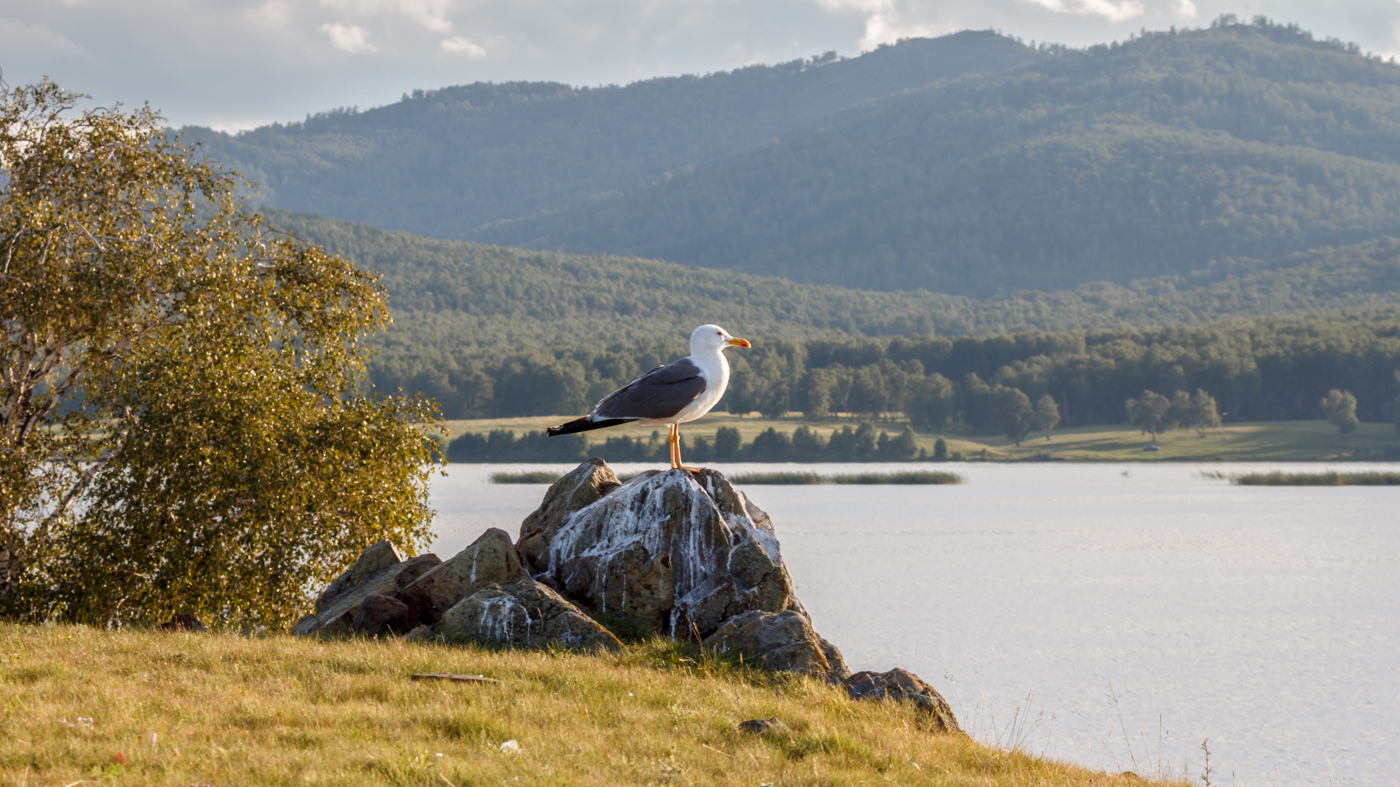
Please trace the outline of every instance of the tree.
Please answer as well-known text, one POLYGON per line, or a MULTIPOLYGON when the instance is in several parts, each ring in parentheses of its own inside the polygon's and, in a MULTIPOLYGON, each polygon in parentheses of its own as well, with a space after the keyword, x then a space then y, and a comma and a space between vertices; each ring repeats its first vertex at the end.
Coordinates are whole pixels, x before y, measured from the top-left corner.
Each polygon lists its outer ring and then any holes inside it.
POLYGON ((235 202, 236 178, 214 169, 162 130, 159 116, 148 110, 95 109, 74 113, 78 97, 47 82, 14 90, 0 85, 0 318, 5 326, 0 366, 0 614, 10 618, 123 624, 190 612, 222 624, 281 626, 304 605, 308 588, 325 582, 373 541, 386 538, 415 549, 428 537, 427 479, 436 444, 420 428, 437 417, 427 400, 362 395, 366 334, 388 322, 383 290, 372 275, 273 229, 235 202))
POLYGON ((946 440, 941 436, 935 441, 933 458, 937 461, 946 461, 948 458, 948 449, 946 440))
POLYGON ((1059 409, 1053 397, 1048 394, 1044 394, 1036 401, 1032 418, 1034 427, 1042 431, 1047 441, 1050 441, 1050 432, 1060 423, 1060 416, 1059 409))
POLYGON ((1150 433, 1152 440, 1155 442, 1159 433, 1165 429, 1165 420, 1171 404, 1166 397, 1149 390, 1144 390, 1142 397, 1138 399, 1128 399, 1125 404, 1130 423, 1146 433, 1150 433))
POLYGON ((1018 446, 1030 431, 1034 422, 1035 411, 1028 397, 1018 388, 999 386, 995 398, 995 409, 997 422, 1004 434, 1018 446))
POLYGON ((738 429, 734 427, 720 427, 716 430, 714 449, 715 457, 720 460, 734 461, 738 459, 740 454, 742 438, 738 429))
POLYGON ((1221 420, 1217 402, 1213 396, 1198 388, 1191 396, 1188 411, 1188 423, 1197 430, 1198 436, 1203 437, 1206 430, 1220 427, 1221 420))
POLYGON ((1341 434, 1346 435, 1356 432, 1359 421, 1356 414, 1357 401, 1354 395, 1344 390, 1332 389, 1321 399, 1320 404, 1327 420, 1337 426, 1341 434))
POLYGON ((941 374, 934 373, 915 381, 908 406, 908 414, 913 424, 922 428, 941 429, 952 414, 955 394, 952 383, 941 374))
POLYGON ((913 428, 907 425, 898 436, 890 440, 888 444, 881 452, 893 459, 910 459, 916 455, 918 449, 913 428))

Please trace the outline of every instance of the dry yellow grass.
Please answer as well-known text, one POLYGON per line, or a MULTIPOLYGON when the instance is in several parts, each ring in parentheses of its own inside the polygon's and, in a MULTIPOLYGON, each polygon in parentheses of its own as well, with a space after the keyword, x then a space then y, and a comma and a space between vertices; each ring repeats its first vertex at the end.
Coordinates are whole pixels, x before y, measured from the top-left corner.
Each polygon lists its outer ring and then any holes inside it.
POLYGON ((620 785, 844 785, 848 784, 1079 785, 1143 784, 1140 779, 1098 773, 921 729, 913 712, 901 705, 851 702, 836 690, 807 680, 779 681, 711 660, 683 662, 684 648, 656 642, 634 645, 621 655, 593 656, 543 652, 502 652, 391 641, 314 641, 281 636, 247 638, 226 634, 203 635, 1 625, 0 638, 0 783, 8 785, 143 784, 164 785, 620 785), (739 720, 776 715, 791 727, 791 735, 750 736, 735 729, 739 720), (486 673, 502 682, 482 685, 409 680, 413 672, 486 673), (507 740, 519 741, 516 754, 500 750, 507 740))

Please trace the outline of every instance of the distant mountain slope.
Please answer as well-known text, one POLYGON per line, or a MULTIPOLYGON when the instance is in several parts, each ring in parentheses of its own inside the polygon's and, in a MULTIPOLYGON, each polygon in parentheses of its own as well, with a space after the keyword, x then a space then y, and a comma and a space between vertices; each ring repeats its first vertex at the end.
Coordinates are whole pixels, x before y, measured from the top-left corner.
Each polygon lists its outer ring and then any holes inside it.
POLYGON ((517 246, 634 255, 781 276, 802 281, 891 290, 922 288, 982 298, 1028 289, 1061 290, 1098 280, 1118 282, 1187 274, 1229 257, 1277 260, 1311 248, 1350 244, 1400 232, 1400 68, 1291 28, 1260 24, 1144 36, 1130 43, 1045 55, 1009 72, 972 75, 860 105, 737 157, 648 186, 479 230, 474 239, 517 246))
POLYGON ((938 80, 975 72, 1005 70, 1036 58, 1034 51, 993 33, 966 32, 935 39, 912 39, 848 60, 831 55, 774 66, 753 66, 711 75, 653 79, 622 87, 576 88, 554 83, 476 84, 415 93, 396 104, 363 112, 333 112, 308 118, 306 122, 266 127, 234 136, 197 128, 182 130, 212 158, 260 183, 267 204, 443 238, 461 238, 482 224, 566 207, 569 203, 611 191, 635 188, 754 148, 775 137, 811 125, 844 108, 938 80))
POLYGON ((274 223, 383 274, 396 324, 382 340, 390 356, 455 357, 558 350, 586 345, 661 341, 678 350, 694 325, 716 321, 737 334, 774 339, 922 334, 969 335, 1028 330, 1088 329, 1207 323, 1231 317, 1285 316, 1400 305, 1400 241, 1387 238, 1347 247, 1312 250, 1272 264, 1248 259, 1222 261, 1192 275, 1143 280, 1126 286, 1100 282, 1054 293, 1027 292, 985 301, 926 292, 874 292, 795 283, 783 279, 620 257, 570 255, 430 239, 302 214, 269 211, 274 223))

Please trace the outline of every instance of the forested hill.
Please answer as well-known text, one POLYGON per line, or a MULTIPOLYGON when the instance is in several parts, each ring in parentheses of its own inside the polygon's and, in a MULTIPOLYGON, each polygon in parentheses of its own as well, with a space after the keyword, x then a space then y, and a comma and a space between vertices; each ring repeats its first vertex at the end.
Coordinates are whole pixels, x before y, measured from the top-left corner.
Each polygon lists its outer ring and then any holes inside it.
POLYGON ((872 292, 793 283, 782 279, 611 256, 578 256, 430 239, 302 214, 269 211, 275 224, 383 273, 395 322, 372 365, 373 380, 382 388, 427 392, 439 400, 449 416, 570 412, 632 378, 628 376, 679 355, 693 326, 712 320, 755 342, 755 359, 784 344, 910 334, 992 335, 1031 330, 1131 329, 1136 326, 1211 323, 1226 318, 1260 318, 1400 306, 1400 241, 1388 239, 1294 255, 1274 264, 1229 259, 1189 276, 1137 281, 1128 286, 1100 283, 1052 293, 1030 292, 987 301, 922 292, 872 292))
POLYGON ((1003 70, 1036 58, 1036 52, 993 33, 966 32, 935 39, 913 39, 847 60, 828 55, 771 66, 758 65, 710 75, 651 79, 623 87, 577 88, 555 83, 475 84, 407 94, 400 103, 367 111, 336 111, 309 117, 305 122, 270 126, 234 136, 197 128, 182 129, 208 155, 259 183, 266 204, 443 238, 463 238, 483 224, 561 208, 594 195, 634 188, 753 149, 774 137, 821 122, 844 107, 970 72, 1003 70))
POLYGON ((1056 290, 1095 280, 1122 282, 1198 270, 1229 256, 1277 261, 1292 252, 1400 233, 1400 68, 1334 42, 1319 42, 1297 29, 1260 23, 1145 36, 1123 44, 1047 54, 1009 72, 972 75, 854 107, 815 128, 799 130, 746 154, 632 192, 575 204, 569 209, 486 228, 474 236, 491 242, 583 252, 605 251, 784 276, 803 281, 882 289, 927 289, 982 297, 1024 289, 1056 290))

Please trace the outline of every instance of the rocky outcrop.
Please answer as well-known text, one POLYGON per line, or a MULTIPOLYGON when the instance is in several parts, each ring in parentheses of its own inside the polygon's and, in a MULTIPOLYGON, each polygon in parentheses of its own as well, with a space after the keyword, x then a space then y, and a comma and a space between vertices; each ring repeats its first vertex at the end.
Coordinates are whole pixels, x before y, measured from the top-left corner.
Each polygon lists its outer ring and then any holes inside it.
POLYGON ((526 576, 515 548, 508 534, 503 530, 492 528, 453 558, 430 569, 397 593, 397 598, 407 606, 419 623, 430 625, 440 620, 447 611, 463 599, 489 585, 507 583, 526 576))
MULTIPOLYGON (((766 669, 793 672, 841 685, 852 699, 904 701, 915 707, 931 728, 953 732, 959 728, 947 702, 927 684, 906 670, 851 675, 838 649, 819 635, 796 597, 770 518, 717 471, 652 471, 622 484, 606 463, 593 458, 552 484, 538 509, 524 519, 517 544, 503 530, 491 529, 446 563, 432 554, 406 559, 387 541, 372 545, 316 600, 315 611, 296 623, 294 635, 354 634, 518 648, 558 645, 581 650, 619 649, 622 643, 590 615, 627 621, 645 630, 701 641, 705 648, 740 654, 746 663, 766 669)), ((759 731, 777 726, 772 719, 744 722, 759 731)))
POLYGON ((492 584, 467 597, 448 610, 435 626, 414 630, 411 639, 435 639, 454 643, 474 642, 501 647, 541 647, 553 643, 580 650, 621 649, 621 644, 616 637, 552 590, 527 578, 521 578, 506 584, 492 584))
POLYGON ((703 642, 704 646, 716 651, 743 654, 748 662, 772 670, 788 671, 820 678, 833 682, 840 682, 848 676, 849 672, 838 650, 815 632, 806 616, 793 609, 780 613, 749 611, 733 617, 703 642))
POLYGON ((880 700, 885 699, 908 702, 917 708, 931 726, 945 732, 959 732, 960 730, 950 706, 940 694, 917 676, 906 670, 897 668, 884 673, 861 672, 851 676, 844 682, 844 688, 852 699, 880 700))
POLYGON ((783 564, 770 519, 716 471, 694 474, 681 470, 646 473, 609 491, 604 468, 584 465, 551 488, 540 508, 522 526, 522 548, 530 541, 541 555, 530 562, 541 567, 536 577, 593 610, 629 619, 646 629, 675 636, 709 636, 735 615, 750 611, 780 612, 797 607, 790 578, 783 564), (588 490, 603 491, 595 501, 570 511, 570 500, 584 502, 594 495, 588 490))
POLYGON ((427 571, 441 562, 434 554, 426 554, 405 560, 393 545, 386 541, 380 541, 366 549, 355 563, 331 583, 316 601, 315 612, 304 616, 293 625, 291 632, 296 635, 333 634, 348 634, 353 632, 353 623, 360 607, 368 596, 392 596, 415 581, 427 571))

